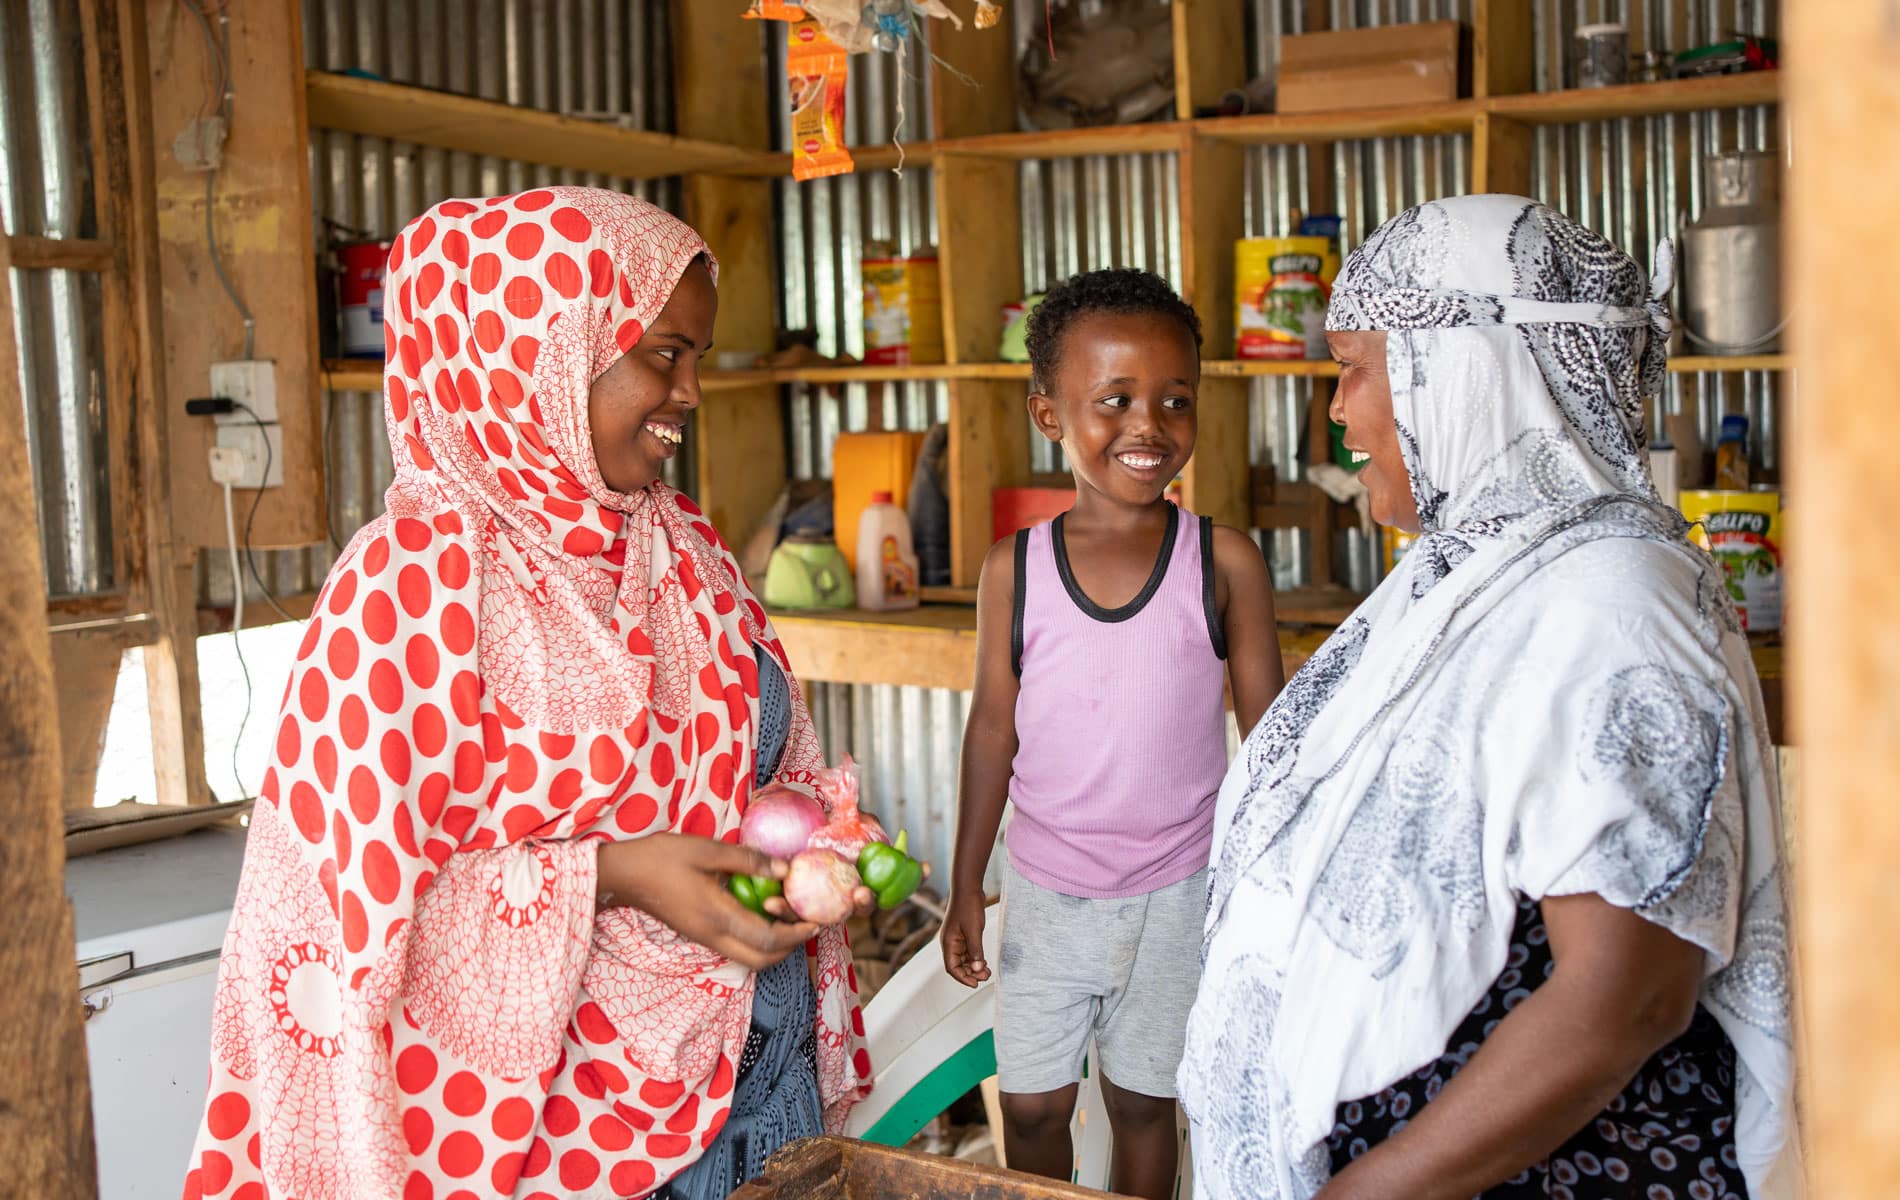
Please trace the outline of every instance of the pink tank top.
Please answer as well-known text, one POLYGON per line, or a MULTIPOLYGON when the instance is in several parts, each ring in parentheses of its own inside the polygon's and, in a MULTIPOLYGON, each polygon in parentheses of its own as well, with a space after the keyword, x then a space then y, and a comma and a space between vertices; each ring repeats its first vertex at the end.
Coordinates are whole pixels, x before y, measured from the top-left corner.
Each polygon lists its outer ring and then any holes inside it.
POLYGON ((1223 638, 1216 610, 1210 521, 1176 509, 1148 582, 1131 603, 1105 610, 1086 597, 1069 567, 1061 518, 1016 535, 1013 655, 1020 685, 1015 717, 1019 746, 1013 766, 1007 848, 1014 870, 1043 887, 1080 898, 1120 898, 1145 894, 1189 878, 1208 864, 1216 796, 1227 766, 1223 638))

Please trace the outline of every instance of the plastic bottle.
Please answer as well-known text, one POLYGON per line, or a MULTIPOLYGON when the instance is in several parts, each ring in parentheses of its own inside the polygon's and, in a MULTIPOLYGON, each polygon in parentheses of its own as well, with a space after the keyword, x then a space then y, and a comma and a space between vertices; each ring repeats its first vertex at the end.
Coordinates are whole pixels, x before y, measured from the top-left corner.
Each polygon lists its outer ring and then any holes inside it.
POLYGON ((857 544, 857 599, 860 608, 872 611, 889 611, 914 608, 920 603, 918 587, 918 561, 913 547, 911 530, 906 514, 895 506, 891 492, 877 492, 860 517, 857 544))

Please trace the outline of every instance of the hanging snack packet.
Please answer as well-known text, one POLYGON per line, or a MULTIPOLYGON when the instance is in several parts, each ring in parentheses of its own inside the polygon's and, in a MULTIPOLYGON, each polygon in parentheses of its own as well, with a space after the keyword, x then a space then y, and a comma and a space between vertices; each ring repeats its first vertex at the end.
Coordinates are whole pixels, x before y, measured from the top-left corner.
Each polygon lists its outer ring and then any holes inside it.
POLYGON ((786 72, 790 96, 794 179, 801 181, 850 172, 854 164, 844 139, 845 100, 848 75, 848 55, 826 35, 814 19, 795 22, 788 37, 786 72))
POLYGON ((787 3, 782 0, 753 0, 744 16, 749 19, 776 20, 790 22, 803 21, 807 17, 804 9, 794 4, 787 3))

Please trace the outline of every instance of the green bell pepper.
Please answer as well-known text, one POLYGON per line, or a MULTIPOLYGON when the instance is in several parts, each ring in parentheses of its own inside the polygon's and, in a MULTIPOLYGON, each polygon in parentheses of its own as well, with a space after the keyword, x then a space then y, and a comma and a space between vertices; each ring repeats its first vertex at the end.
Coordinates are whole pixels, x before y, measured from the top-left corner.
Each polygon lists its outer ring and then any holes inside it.
POLYGON ((923 864, 907 855, 907 833, 901 830, 894 845, 872 842, 861 850, 858 860, 858 871, 865 885, 876 895, 879 909, 889 910, 911 896, 921 884, 923 876, 923 864))
POLYGON ((782 883, 774 878, 745 875, 735 875, 730 878, 727 889, 743 906, 760 915, 767 915, 764 906, 766 900, 782 895, 782 883))

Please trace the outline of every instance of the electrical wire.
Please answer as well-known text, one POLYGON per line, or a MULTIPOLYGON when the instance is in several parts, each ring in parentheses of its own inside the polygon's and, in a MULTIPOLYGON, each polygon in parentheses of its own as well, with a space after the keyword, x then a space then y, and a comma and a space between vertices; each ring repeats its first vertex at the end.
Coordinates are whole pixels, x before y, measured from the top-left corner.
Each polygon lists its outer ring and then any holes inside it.
MULTIPOLYGON (((240 316, 244 330, 244 361, 254 359, 256 322, 252 313, 235 287, 226 270, 216 243, 214 213, 215 185, 219 170, 214 166, 207 170, 205 184, 205 235, 208 253, 215 275, 233 307, 240 316)), ((213 31, 205 11, 195 0, 177 0, 198 20, 208 51, 218 68, 220 114, 223 124, 220 141, 228 135, 234 116, 234 94, 231 84, 231 69, 229 56, 228 15, 220 5, 219 22, 226 35, 222 42, 213 31)))
MULTIPOLYGON (((260 486, 254 492, 253 500, 245 523, 243 541, 244 555, 251 577, 272 609, 285 621, 294 622, 298 619, 283 609, 258 570, 252 545, 252 534, 264 487, 260 486)), ((273 462, 273 453, 266 425, 249 405, 233 401, 233 408, 246 414, 256 427, 264 450, 263 478, 268 480, 273 462)))
POLYGON ((239 768, 241 740, 253 709, 253 684, 242 650, 245 598, 244 578, 238 562, 238 542, 235 525, 232 484, 226 482, 222 486, 226 532, 234 600, 233 607, 232 643, 245 685, 245 703, 232 749, 231 767, 237 791, 236 800, 248 796, 239 768))

